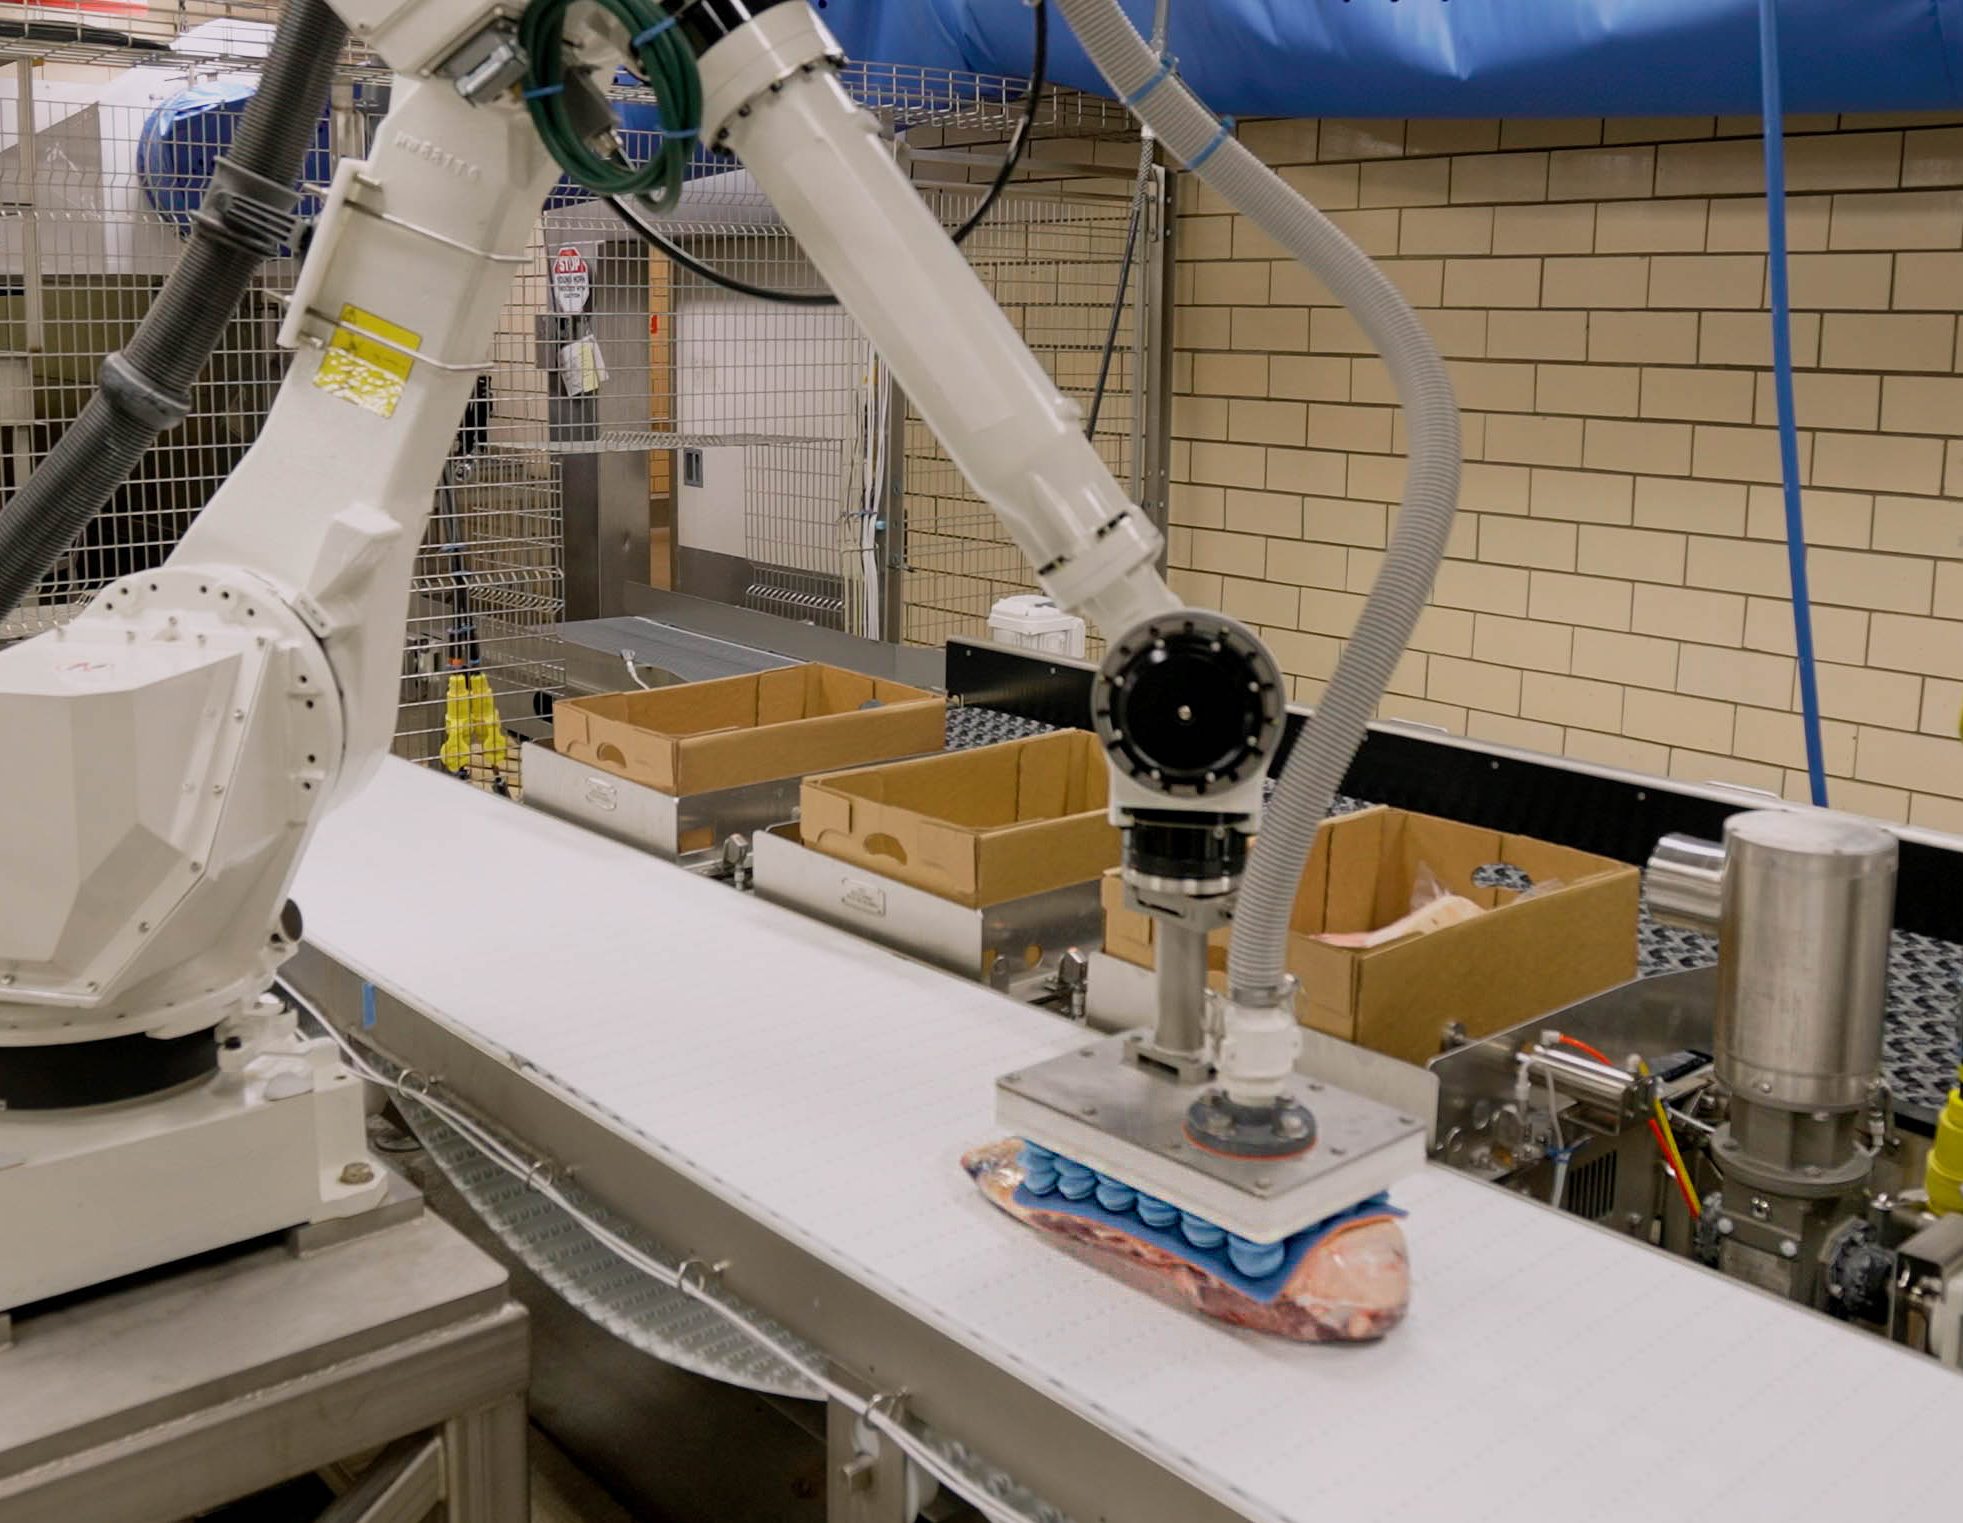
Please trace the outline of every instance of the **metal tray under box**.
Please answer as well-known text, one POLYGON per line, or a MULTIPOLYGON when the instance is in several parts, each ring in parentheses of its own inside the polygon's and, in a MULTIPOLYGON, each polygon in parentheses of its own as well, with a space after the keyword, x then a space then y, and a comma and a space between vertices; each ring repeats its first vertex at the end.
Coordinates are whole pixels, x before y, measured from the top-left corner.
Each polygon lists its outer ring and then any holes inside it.
POLYGON ((524 805, 687 867, 709 866, 720 861, 724 841, 732 835, 749 835, 797 818, 803 778, 795 776, 687 796, 673 796, 558 753, 549 742, 527 742, 522 751, 524 805))
POLYGON ((752 883, 758 896, 1022 999, 1035 1000, 1050 991, 1059 960, 1071 947, 1092 952, 1102 945, 1103 915, 1097 879, 981 908, 971 908, 805 847, 794 825, 777 825, 753 837, 752 883))

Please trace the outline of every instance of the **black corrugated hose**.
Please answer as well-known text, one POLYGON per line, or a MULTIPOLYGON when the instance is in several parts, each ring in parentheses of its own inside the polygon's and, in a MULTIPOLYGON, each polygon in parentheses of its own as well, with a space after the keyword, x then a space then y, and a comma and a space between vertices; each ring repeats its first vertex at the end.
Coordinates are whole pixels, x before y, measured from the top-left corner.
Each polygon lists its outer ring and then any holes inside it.
POLYGON ((104 360, 98 391, 0 513, 0 615, 19 605, 125 480, 161 432, 176 425, 189 410, 191 390, 260 265, 288 236, 299 180, 345 38, 345 26, 324 0, 287 0, 260 83, 194 220, 188 245, 124 349, 104 360))

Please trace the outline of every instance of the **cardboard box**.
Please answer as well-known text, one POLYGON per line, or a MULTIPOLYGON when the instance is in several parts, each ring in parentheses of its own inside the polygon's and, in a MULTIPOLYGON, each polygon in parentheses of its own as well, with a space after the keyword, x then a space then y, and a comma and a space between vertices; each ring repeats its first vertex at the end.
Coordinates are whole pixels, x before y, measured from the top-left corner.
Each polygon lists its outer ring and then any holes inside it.
MULTIPOLYGON (((1422 1063, 1438 1053, 1444 1025, 1457 1020, 1474 1040, 1635 978, 1640 872, 1627 864, 1526 838, 1384 807, 1326 820, 1321 828, 1294 905, 1288 965, 1303 987, 1298 1009, 1305 1025, 1409 1062, 1422 1063), (1466 922, 1367 949, 1337 948, 1313 939, 1317 933, 1368 931, 1392 924, 1410 911, 1413 883, 1423 866, 1447 889, 1485 907, 1488 912, 1466 922), (1528 896, 1475 884, 1474 872, 1495 863, 1516 866, 1535 883, 1560 886, 1528 896)), ((1123 904, 1123 886, 1114 873, 1103 885, 1107 953, 1141 965, 1154 966, 1153 922, 1123 904)), ((1209 961, 1217 987, 1224 982, 1227 933, 1209 939, 1209 961)))
POLYGON ((561 701, 554 708, 554 747, 562 754, 672 795, 685 796, 941 750, 945 743, 945 700, 924 690, 816 663, 715 680, 561 701))
POLYGON ((1120 833, 1107 819, 1108 767, 1096 738, 1082 731, 1064 731, 923 759, 806 780, 802 790, 801 827, 807 846, 970 907, 986 906, 1096 878, 1119 861, 1120 833))

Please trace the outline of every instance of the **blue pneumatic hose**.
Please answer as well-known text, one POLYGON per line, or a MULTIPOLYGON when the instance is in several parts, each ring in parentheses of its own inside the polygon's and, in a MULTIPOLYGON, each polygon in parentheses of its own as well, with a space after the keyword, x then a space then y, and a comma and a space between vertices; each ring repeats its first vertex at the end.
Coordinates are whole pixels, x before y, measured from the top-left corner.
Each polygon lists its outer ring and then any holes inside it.
POLYGON ((1811 801, 1818 807, 1828 803, 1807 565, 1793 380, 1782 100, 1776 0, 1759 0, 1761 74, 1774 382, 1777 411, 1794 628, 1811 801))

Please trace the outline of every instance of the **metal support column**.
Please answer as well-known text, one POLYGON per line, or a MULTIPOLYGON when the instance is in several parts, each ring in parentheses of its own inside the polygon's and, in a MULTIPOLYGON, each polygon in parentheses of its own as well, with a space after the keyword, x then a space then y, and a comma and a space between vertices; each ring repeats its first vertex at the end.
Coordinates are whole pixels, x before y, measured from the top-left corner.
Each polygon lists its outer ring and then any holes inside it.
POLYGON ((908 400, 887 371, 885 375, 887 430, 884 455, 886 468, 882 491, 877 560, 882 580, 877 594, 880 610, 880 637, 891 643, 906 643, 906 455, 908 400))
POLYGON ((1164 918, 1156 921, 1157 1006, 1156 1047, 1166 1055, 1199 1056, 1205 1047, 1205 1012, 1209 951, 1207 930, 1164 918))
POLYGON ((23 310, 26 352, 35 356, 45 351, 45 316, 39 219, 36 208, 37 183, 34 60, 22 57, 15 64, 17 87, 16 161, 18 180, 15 207, 20 214, 22 241, 23 310))
POLYGON ((334 1501, 315 1523, 425 1523, 444 1498, 443 1446, 439 1439, 421 1434, 397 1441, 375 1459, 351 1488, 334 1501))
POLYGON ((446 1422, 442 1430, 445 1461, 445 1489, 449 1523, 528 1523, 530 1513, 527 1489, 526 1408, 523 1396, 513 1396, 446 1422))

